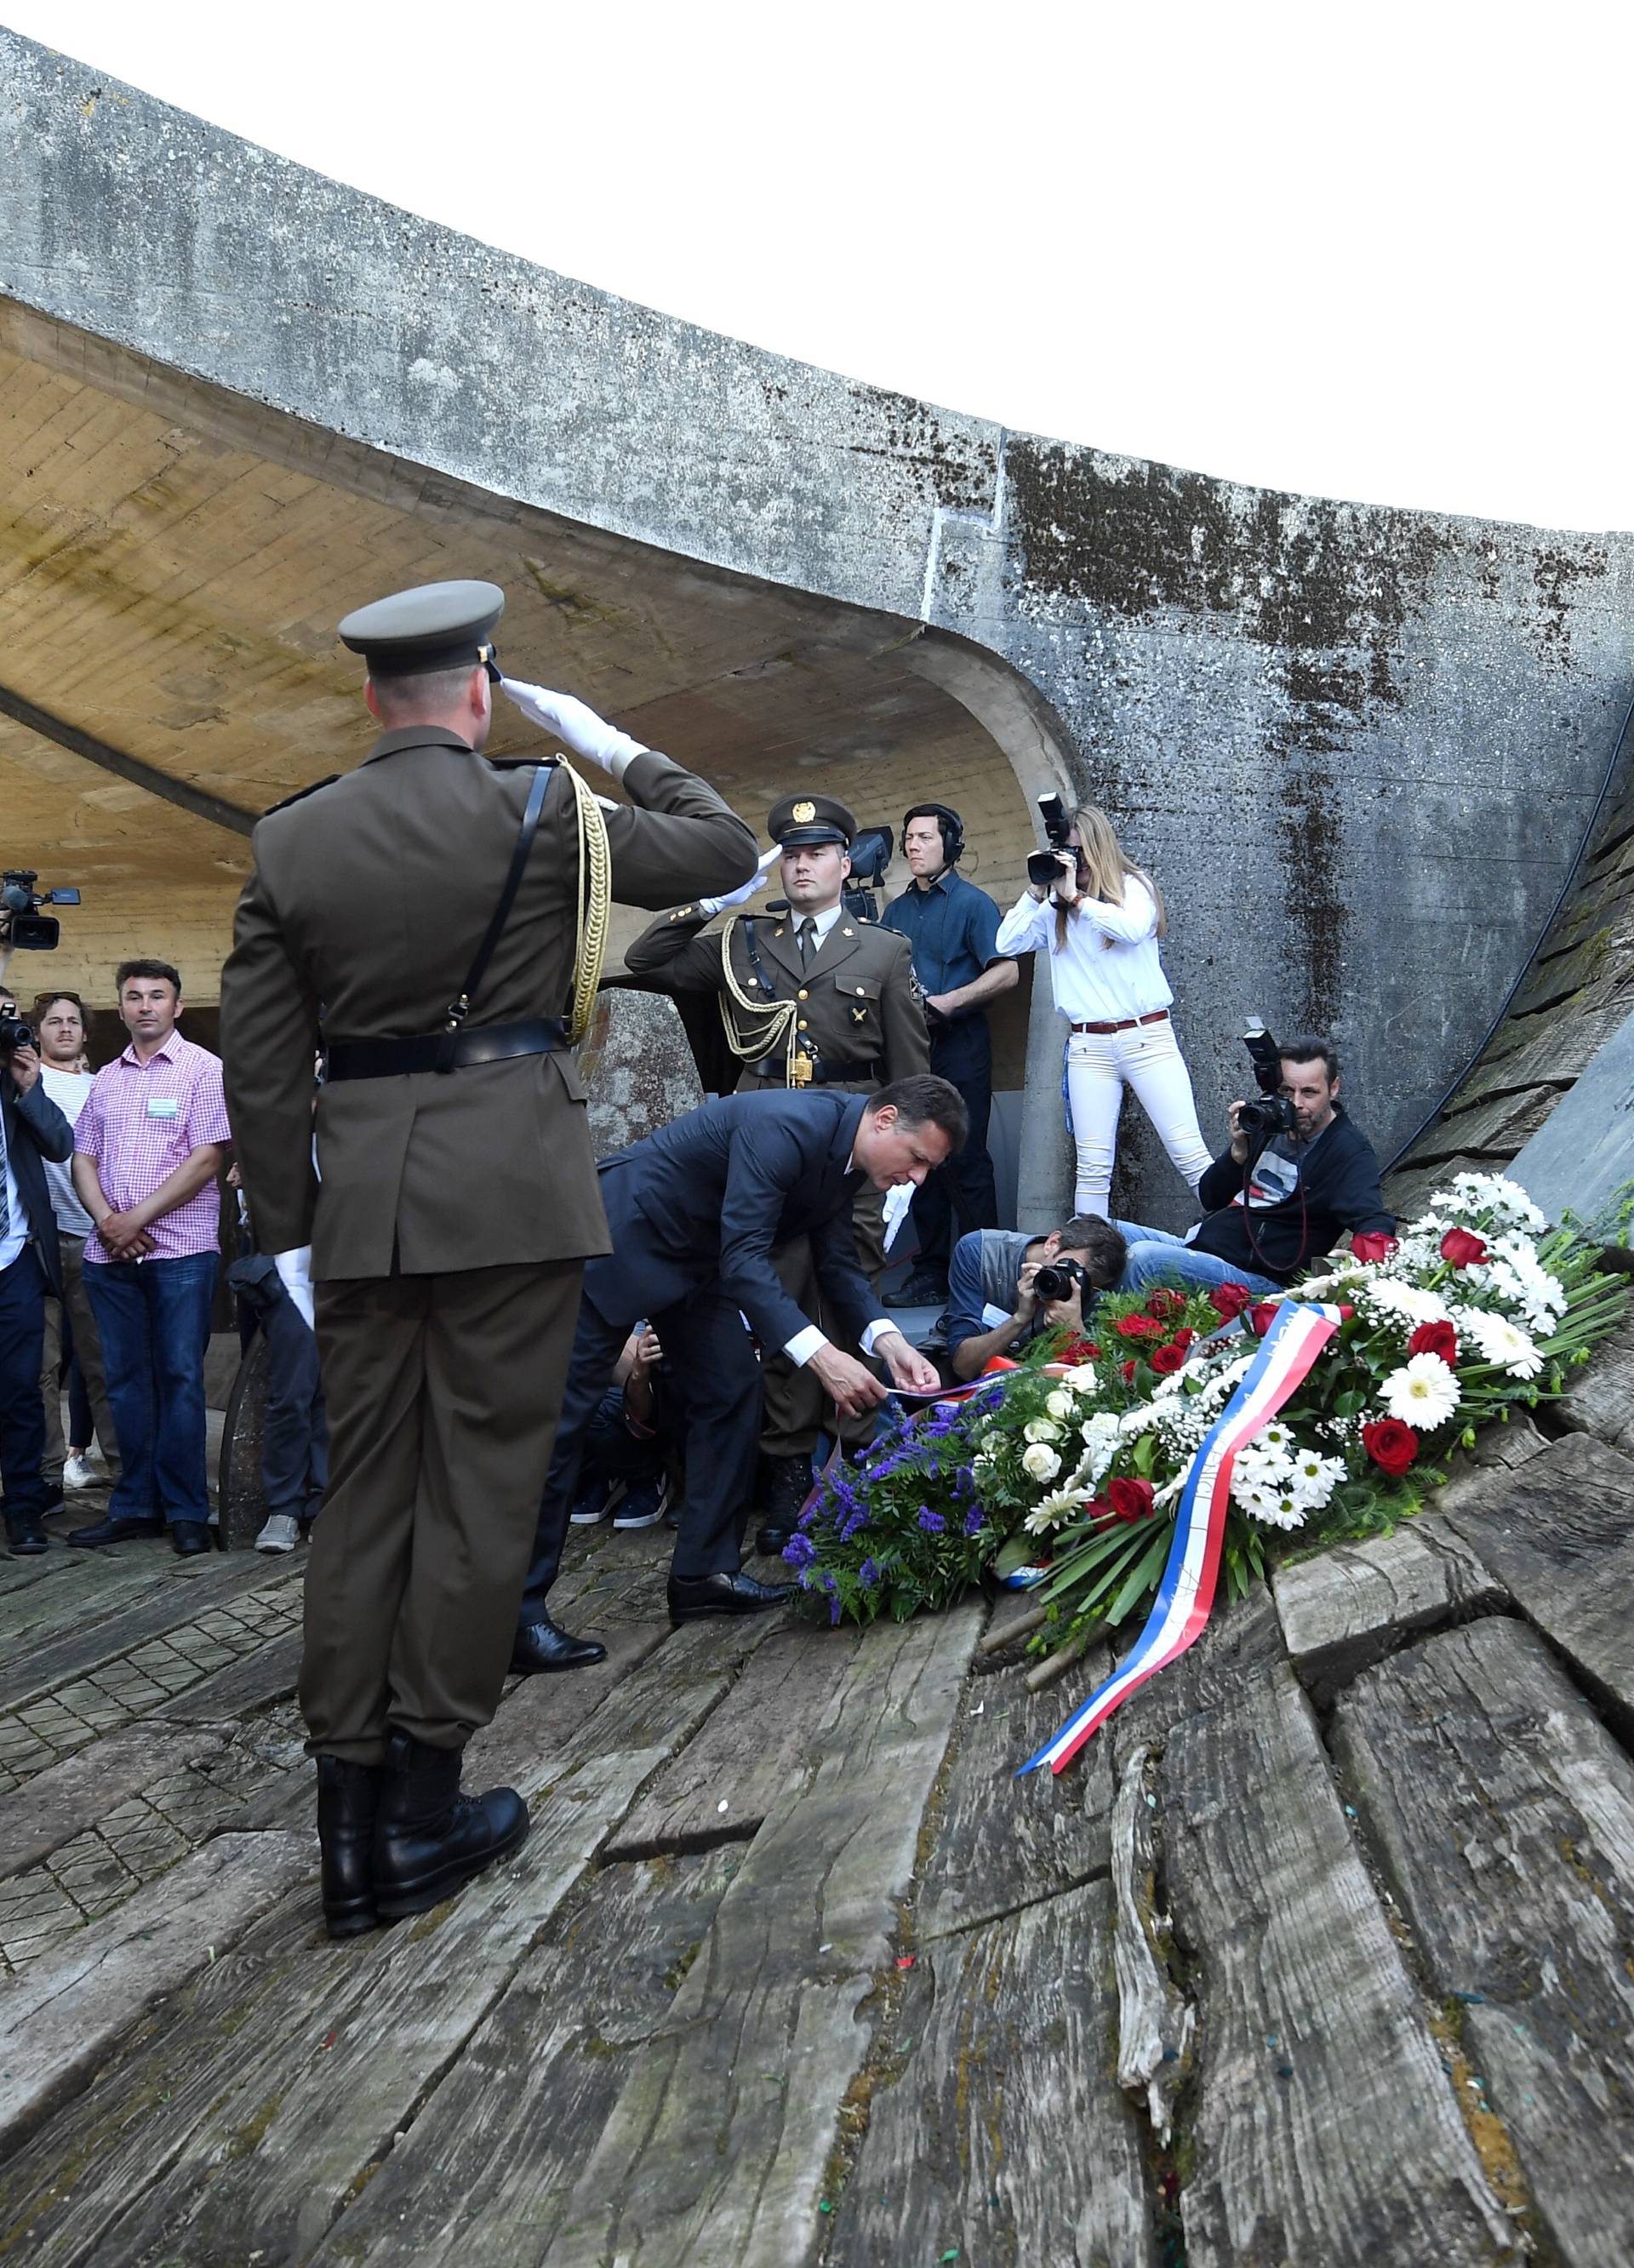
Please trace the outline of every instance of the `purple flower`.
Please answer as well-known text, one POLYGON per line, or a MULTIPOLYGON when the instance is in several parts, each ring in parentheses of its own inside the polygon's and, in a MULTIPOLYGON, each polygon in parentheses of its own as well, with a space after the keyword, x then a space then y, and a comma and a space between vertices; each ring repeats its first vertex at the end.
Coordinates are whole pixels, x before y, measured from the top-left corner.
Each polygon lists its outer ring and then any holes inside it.
POLYGON ((836 1627, 841 1618, 841 1603, 837 1595, 831 1595, 829 1602, 829 1617, 831 1628, 836 1627))
POLYGON ((972 1537, 976 1535, 983 1525, 984 1514, 982 1508, 978 1506, 971 1509, 967 1514, 964 1531, 967 1537, 972 1537))
POLYGON ((923 1505, 918 1508, 917 1525, 921 1529, 931 1534, 941 1534, 945 1531, 946 1522, 944 1515, 923 1505))
POLYGON ((850 1514, 840 1530, 839 1540, 843 1543, 849 1543, 857 1533, 867 1524, 867 1513, 860 1506, 850 1514))
POLYGON ((880 1579, 880 1569, 876 1561, 870 1557, 865 1558, 858 1571, 858 1583, 863 1589, 868 1590, 876 1587, 880 1579))
POLYGON ((811 1567, 818 1557, 816 1548, 810 1537, 803 1533, 792 1535, 781 1554, 786 1565, 798 1569, 811 1567))

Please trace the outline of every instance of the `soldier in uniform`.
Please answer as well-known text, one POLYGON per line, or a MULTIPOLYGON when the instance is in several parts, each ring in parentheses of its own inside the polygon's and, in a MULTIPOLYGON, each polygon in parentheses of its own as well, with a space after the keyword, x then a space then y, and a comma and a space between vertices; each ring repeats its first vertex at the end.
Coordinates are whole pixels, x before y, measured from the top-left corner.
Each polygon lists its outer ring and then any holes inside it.
MULTIPOLYGON (((630 973, 659 979, 666 990, 716 993, 728 1043, 744 1066, 737 1091, 830 1086, 859 1094, 930 1068, 929 1037, 909 941, 847 909, 843 893, 857 821, 844 804, 827 795, 784 797, 769 814, 768 832, 779 850, 786 911, 772 916, 735 911, 721 931, 701 934, 718 911, 746 903, 764 876, 721 898, 694 900, 654 923, 625 954, 630 973)), ((769 1349, 763 1367, 764 1413, 762 1449, 770 1469, 765 1517, 755 1541, 762 1552, 781 1553, 811 1484, 811 1460, 828 1408, 813 1373, 769 1349)), ((854 1355, 857 1348, 825 1309, 807 1240, 801 1237, 778 1253, 779 1274, 791 1298, 854 1355)), ((856 1203, 857 1257, 877 1284, 885 1262, 882 1194, 865 1188, 856 1203)))
POLYGON ((265 1247, 305 1300, 307 1251, 331 1434, 330 1484, 309 1557, 300 1699, 318 1768, 324 1903, 333 1936, 431 1906, 526 1833, 526 1809, 512 1790, 460 1795, 460 1750, 497 1705, 572 1342, 585 1261, 610 1248, 563 1005, 581 1027, 595 987, 609 896, 657 909, 689 882, 728 890, 754 867, 754 837, 710 788, 566 696, 521 687, 513 697, 622 785, 629 806, 605 806, 557 760, 486 761, 500 589, 467 581, 420 586, 348 615, 339 635, 369 666, 364 696, 383 733, 361 764, 271 812, 259 823, 221 996, 223 1050, 238 1159, 265 1247), (312 1064, 319 1042, 328 1062, 313 1152, 312 1064))

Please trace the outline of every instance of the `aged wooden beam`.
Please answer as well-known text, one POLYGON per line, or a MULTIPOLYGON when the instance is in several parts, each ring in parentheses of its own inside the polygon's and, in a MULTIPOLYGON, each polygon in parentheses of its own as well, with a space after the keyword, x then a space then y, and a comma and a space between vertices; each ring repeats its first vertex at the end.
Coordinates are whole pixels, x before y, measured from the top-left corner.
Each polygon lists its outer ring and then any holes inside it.
POLYGON ((681 2262, 805 2261, 817 2243, 819 2185, 839 2131, 840 2103, 866 2055, 870 2035, 859 2014, 898 1942, 899 1907, 911 1885, 921 1822, 944 1753, 983 1611, 969 1604, 947 1616, 870 1627, 858 1651, 855 1673, 830 1706, 813 1769, 790 1790, 754 1840, 677 1996, 671 2018, 634 2070, 576 2189, 568 2216, 548 2256, 553 2263, 620 2258, 630 2268, 675 2268, 681 2262))
POLYGON ((1570 1389, 1555 1406, 1561 1421, 1570 1429, 1592 1435, 1615 1448, 1634 1454, 1634 1315, 1630 1315, 1597 1351, 1588 1366, 1574 1373, 1570 1389))
POLYGON ((1478 1613, 1499 1611, 1507 1604, 1507 1594, 1475 1552, 1444 1521, 1427 1513, 1380 1537, 1335 1549, 1281 1567, 1273 1575, 1273 1590, 1288 1650, 1302 1682, 1321 1707, 1363 1669, 1387 1655, 1414 1634, 1478 1613))
POLYGON ((1571 2268, 1601 2268, 1608 2260, 1634 2257, 1634 2157, 1628 2114, 1634 2099, 1634 1767, 1565 1679, 1535 1634, 1513 1621, 1488 1621, 1424 1642, 1365 1675, 1338 1705, 1335 1752, 1350 1771, 1436 1988, 1457 2018, 1480 2096, 1512 2137, 1534 2207, 1558 2257, 1571 2268))
POLYGON ((138 1723, 127 1725, 39 1774, 23 1786, 0 1798, 0 1879, 23 1873, 92 1825, 129 1796, 226 1748, 232 1728, 222 1723, 169 1727, 138 1723))
POLYGON ((1232 1694, 1172 1730, 1159 1777, 1167 1878, 1178 1937, 1191 1956, 1199 2019, 1196 2104, 1188 2140, 1191 2168, 1181 2200, 1189 2268, 1260 2268, 1260 2263, 1322 2263, 1322 2268, 1479 2268, 1520 2257, 1520 2240, 1491 2191, 1448 2083, 1431 2029, 1350 1834, 1309 1703, 1286 1665, 1243 1675, 1232 1694))
POLYGON ((1625 1738, 1634 1734, 1634 1462, 1585 1433, 1561 1440, 1517 1473, 1497 1473, 1446 1515, 1450 1523, 1507 1588, 1522 1613, 1560 1650, 1608 1710, 1625 1738))
POLYGON ((950 2258, 969 2263, 1108 2264, 1108 2268, 1151 2268, 1156 2257, 1139 2124, 1109 2073, 1111 1900, 1108 1884, 1097 1881, 1043 1901, 993 1924, 943 1939, 919 1956, 892 2023, 892 2065, 871 2084, 866 2136, 833 2215, 832 2268, 868 2268, 950 2258))
POLYGON ((1156 1779, 1154 1750, 1135 1749, 1122 1767, 1112 1824, 1112 1878, 1115 1904, 1115 1963, 1117 1992, 1117 2082, 1126 2093, 1145 2097, 1150 2124, 1162 2145, 1170 2139, 1174 2101, 1189 2073, 1196 2010, 1173 1981, 1168 1966, 1169 1921, 1158 1906, 1158 1801, 1147 1783, 1156 1779))

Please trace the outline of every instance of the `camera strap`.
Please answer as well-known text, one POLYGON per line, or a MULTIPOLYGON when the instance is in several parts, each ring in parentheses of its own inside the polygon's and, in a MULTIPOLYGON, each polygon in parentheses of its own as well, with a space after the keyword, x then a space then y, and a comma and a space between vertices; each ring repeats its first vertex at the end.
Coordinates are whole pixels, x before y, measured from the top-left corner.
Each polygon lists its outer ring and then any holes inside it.
POLYGON ((541 820, 548 788, 556 767, 552 764, 540 764, 534 770, 523 816, 503 889, 460 991, 448 1007, 445 1029, 448 1034, 458 1033, 468 1014, 472 998, 477 991, 512 908, 541 820))

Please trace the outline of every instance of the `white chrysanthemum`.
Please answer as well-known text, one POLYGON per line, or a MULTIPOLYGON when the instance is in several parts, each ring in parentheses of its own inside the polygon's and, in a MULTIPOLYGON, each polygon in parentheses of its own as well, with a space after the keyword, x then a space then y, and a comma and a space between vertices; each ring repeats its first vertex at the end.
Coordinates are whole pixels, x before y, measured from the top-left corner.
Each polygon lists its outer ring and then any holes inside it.
POLYGON ((1292 1491, 1306 1509, 1321 1509, 1329 1502, 1336 1486, 1345 1477, 1346 1468, 1343 1458, 1322 1455, 1317 1449, 1302 1449, 1292 1459, 1292 1491))
POLYGON ((1436 1293, 1417 1285, 1378 1276, 1358 1288, 1358 1296, 1371 1310, 1402 1319, 1415 1325, 1447 1320, 1448 1311, 1444 1300, 1436 1293))
POLYGON ((1543 1358, 1532 1337, 1506 1318, 1483 1310, 1471 1309, 1462 1313, 1459 1321, 1468 1337, 1474 1341, 1484 1362, 1501 1366, 1511 1377, 1530 1381, 1543 1369, 1543 1358))
POLYGON ((1034 1441, 1024 1451, 1021 1461, 1024 1470, 1034 1479, 1041 1482, 1054 1479, 1061 1470, 1061 1461, 1056 1451, 1042 1441, 1034 1441))
POLYGON ((1060 1428, 1049 1418, 1039 1418, 1027 1422, 1023 1429, 1024 1439, 1031 1444, 1041 1444, 1054 1442, 1061 1439, 1060 1428))
POLYGON ((1451 1201, 1468 1211, 1484 1216, 1494 1216, 1506 1223, 1535 1231, 1546 1227, 1546 1218, 1519 1183, 1506 1177, 1464 1171, 1454 1176, 1451 1201))
POLYGON ((1422 1431, 1432 1432, 1449 1420, 1459 1406, 1460 1391, 1454 1373, 1439 1357, 1431 1354, 1418 1354, 1383 1380, 1380 1395, 1389 1416, 1422 1431))
POLYGON ((1076 1488, 1063 1488, 1045 1496, 1023 1521, 1025 1531, 1036 1535, 1055 1530, 1082 1510, 1084 1498, 1076 1488))
POLYGON ((1045 1410, 1050 1418, 1058 1421, 1065 1421, 1073 1416, 1076 1405, 1076 1396, 1059 1387, 1046 1397, 1045 1410))
POLYGON ((1303 1523, 1304 1510, 1291 1494, 1267 1486, 1247 1491, 1243 1497, 1236 1499, 1247 1515, 1264 1524, 1291 1530, 1303 1523))

